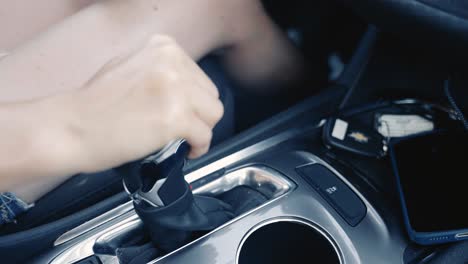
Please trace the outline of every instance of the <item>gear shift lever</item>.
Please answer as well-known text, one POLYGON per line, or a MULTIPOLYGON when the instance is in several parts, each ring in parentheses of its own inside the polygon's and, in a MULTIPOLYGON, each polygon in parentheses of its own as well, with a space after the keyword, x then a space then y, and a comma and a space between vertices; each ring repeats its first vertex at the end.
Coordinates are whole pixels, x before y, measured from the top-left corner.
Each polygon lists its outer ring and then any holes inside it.
POLYGON ((231 206, 215 198, 193 195, 189 185, 185 180, 182 169, 185 163, 185 159, 190 149, 189 145, 183 140, 178 140, 169 144, 155 155, 149 157, 143 161, 138 169, 131 165, 125 165, 119 169, 125 171, 124 186, 134 202, 135 209, 148 230, 155 245, 160 249, 169 252, 183 245, 189 241, 194 231, 207 231, 212 230, 230 220, 233 216, 231 206))
POLYGON ((145 159, 140 165, 137 172, 132 174, 127 174, 123 181, 127 191, 135 202, 139 203, 143 201, 154 207, 161 207, 172 203, 184 194, 189 186, 185 181, 182 169, 185 163, 185 159, 190 149, 189 145, 183 140, 179 140, 171 142, 160 151, 156 154, 145 159))

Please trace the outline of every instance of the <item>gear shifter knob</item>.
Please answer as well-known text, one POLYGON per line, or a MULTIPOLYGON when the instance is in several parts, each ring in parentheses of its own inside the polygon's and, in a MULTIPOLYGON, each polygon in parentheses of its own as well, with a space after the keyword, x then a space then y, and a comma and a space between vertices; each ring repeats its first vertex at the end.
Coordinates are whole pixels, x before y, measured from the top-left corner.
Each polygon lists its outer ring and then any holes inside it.
POLYGON ((141 200, 148 203, 153 206, 160 207, 170 204, 183 196, 189 187, 184 178, 182 170, 184 166, 190 147, 185 140, 177 140, 172 142, 156 154, 145 159, 141 164, 139 176, 139 180, 141 184, 139 189, 133 193, 132 198, 136 201, 141 200))
POLYGON ((130 165, 119 168, 129 173, 124 176, 124 186, 134 202, 135 210, 147 228, 154 243, 159 249, 168 252, 181 246, 191 238, 194 231, 207 231, 212 230, 228 221, 234 216, 230 205, 212 197, 193 195, 189 185, 185 180, 183 173, 183 169, 190 147, 185 140, 178 140, 169 144, 158 153, 145 159, 140 165, 136 174, 135 169, 131 170, 130 165))

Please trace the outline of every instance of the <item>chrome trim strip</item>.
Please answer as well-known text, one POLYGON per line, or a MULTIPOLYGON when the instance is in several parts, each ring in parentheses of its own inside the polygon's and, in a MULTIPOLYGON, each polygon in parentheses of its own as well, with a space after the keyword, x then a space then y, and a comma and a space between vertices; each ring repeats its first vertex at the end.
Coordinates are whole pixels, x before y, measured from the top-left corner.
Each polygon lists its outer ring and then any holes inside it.
POLYGON ((463 232, 465 233, 459 233, 455 235, 455 238, 460 239, 468 237, 468 232, 463 232))
MULTIPOLYGON (((337 171, 330 165, 315 155, 309 152, 305 151, 297 151, 296 153, 304 158, 310 162, 300 165, 303 166, 314 164, 319 164, 324 166, 329 169, 349 187, 356 193, 365 204, 367 208, 367 213, 366 217, 372 218, 380 226, 386 226, 385 222, 381 217, 375 210, 366 198, 341 174, 337 171)), ((181 251, 195 243, 200 239, 204 238, 207 236, 211 235, 216 231, 224 227, 224 224, 223 226, 196 240, 160 258, 158 258, 147 264, 156 264, 165 259, 177 254, 181 251)), ((343 254, 336 243, 330 235, 326 232, 322 232, 333 245, 340 259, 340 263, 345 263, 345 258, 343 254)), ((253 211, 255 211, 266 206, 284 196, 290 195, 291 191, 274 200, 268 202, 253 211)), ((293 219, 297 219, 301 220, 302 218, 291 216, 280 216, 271 219, 282 219, 286 218, 293 219)), ((313 224, 313 222, 310 222, 313 228, 318 228, 319 233, 322 230, 320 225, 313 224)), ((356 252, 351 252, 355 260, 360 259, 356 252)), ((385 227, 383 235, 387 236, 389 231, 385 227)), ((231 221, 225 225, 232 225, 231 221)), ((235 264, 238 264, 236 259, 235 264)), ((252 214, 250 212, 246 214, 252 214)), ((243 216, 241 217, 246 217, 247 215, 243 216)))
POLYGON ((152 163, 150 162, 157 164, 162 162, 172 155, 177 152, 178 148, 185 142, 185 139, 178 139, 170 142, 163 147, 163 149, 159 151, 155 154, 151 156, 144 159, 142 163, 152 163))
POLYGON ((91 230, 96 228, 124 214, 132 210, 134 208, 129 206, 132 203, 127 202, 127 203, 121 205, 95 218, 88 221, 77 227, 73 229, 68 231, 60 236, 54 243, 55 247, 67 242, 90 231, 91 230))
MULTIPOLYGON (((192 172, 185 176, 187 182, 192 183, 218 170, 237 162, 266 150, 291 138, 299 134, 302 131, 298 129, 284 132, 239 151, 225 157, 206 166, 192 172)), ((133 203, 130 201, 97 217, 63 234, 54 242, 54 246, 58 246, 86 233, 95 228, 133 209, 133 203)), ((325 123, 322 119, 316 127, 321 127, 325 123)))
POLYGON ((239 186, 247 186, 254 190, 256 190, 261 193, 270 200, 271 199, 278 197, 289 191, 294 185, 294 184, 285 177, 280 175, 278 171, 265 166, 253 165, 241 168, 228 172, 224 175, 195 189, 192 193, 197 194, 203 194, 211 196, 215 196, 229 191, 239 186))
POLYGON ((82 241, 73 245, 62 252, 58 255, 50 262, 51 264, 74 263, 88 257, 92 256, 94 253, 93 247, 97 239, 102 236, 114 230, 127 230, 135 228, 142 224, 141 221, 134 211, 126 213, 128 216, 124 219, 88 237, 82 241))
MULTIPOLYGON (((259 142, 251 146, 234 153, 190 173, 185 176, 187 182, 192 183, 216 171, 257 154, 286 141, 302 133, 308 129, 306 128, 300 129, 295 128, 284 132, 259 142)), ((111 221, 121 217, 119 224, 135 221, 141 223, 133 208, 133 203, 130 201, 99 216, 65 233, 54 242, 54 246, 59 246, 67 242, 71 242, 75 239, 90 232, 111 221)), ((71 263, 70 259, 66 258, 58 258, 61 256, 66 256, 72 248, 86 254, 81 255, 81 259, 92 255, 92 248, 83 250, 77 249, 82 242, 74 242, 76 243, 59 254, 56 258, 51 261, 51 264, 62 263, 71 263)), ((307 128, 316 128, 322 127, 326 123, 326 119, 322 119, 316 124, 307 128)), ((96 234, 84 239, 87 242, 94 240, 105 232, 101 231, 96 234)), ((290 192, 287 193, 273 199, 254 210, 259 209, 275 201, 290 192)), ((227 225, 232 224, 229 222, 206 235, 208 235, 227 225)), ((163 257, 164 258, 184 248, 190 244, 188 244, 183 247, 163 257)), ((235 219, 239 219, 252 212, 249 212, 235 219)), ((160 259, 152 261, 153 264, 160 259)))
MULTIPOLYGON (((251 166, 238 169, 228 173, 215 180, 211 186, 215 188, 213 190, 201 187, 194 190, 194 193, 198 194, 206 192, 219 193, 218 187, 224 182, 222 177, 228 177, 226 179, 230 182, 229 187, 234 187, 235 183, 242 184, 243 180, 251 179, 253 172, 261 184, 257 188, 268 185, 266 182, 271 181, 269 185, 273 191, 270 194, 272 198, 260 206, 253 209, 235 218, 196 240, 180 248, 175 251, 154 261, 157 261, 170 255, 227 226, 239 220, 255 211, 268 205, 293 191, 296 186, 293 182, 279 172, 270 168, 263 166, 251 166), (238 179, 238 181, 229 181, 233 178, 238 179)), ((114 219, 115 223, 110 225, 94 234, 76 243, 59 254, 56 258, 51 261, 51 264, 72 263, 93 255, 94 254, 93 247, 100 238, 102 239, 115 234, 120 234, 124 232, 129 232, 143 224, 133 209, 120 217, 124 219, 114 219)), ((107 258, 108 263, 112 263, 116 258, 107 258)), ((132 203, 127 203, 132 207, 132 203)))
POLYGON ((239 264, 239 259, 241 250, 244 244, 250 236, 256 231, 265 226, 276 223, 283 222, 297 223, 308 226, 313 229, 319 233, 328 240, 328 241, 333 247, 339 259, 339 264, 343 263, 343 257, 341 252, 335 242, 330 235, 320 228, 311 222, 301 218, 295 217, 276 217, 278 218, 273 218, 265 221, 258 224, 252 228, 245 234, 240 243, 236 252, 236 259, 234 263, 239 264))
MULTIPOLYGON (((272 175, 276 180, 280 180, 288 187, 279 195, 269 200, 263 204, 229 221, 217 228, 189 243, 167 254, 148 263, 149 264, 154 264, 161 260, 171 256, 195 243, 204 238, 209 236, 214 233, 251 214, 256 211, 267 206, 272 203, 289 194, 297 187, 296 184, 291 181, 286 177, 279 172, 270 168, 268 173, 272 173, 271 177, 272 175)), ((200 193, 196 191, 198 190, 194 190, 194 193, 200 193)))
POLYGON ((303 130, 295 129, 284 132, 265 140, 244 149, 227 156, 195 171, 190 173, 185 176, 188 183, 194 182, 214 172, 237 162, 266 150, 267 149, 279 144, 295 136, 300 134, 303 130))

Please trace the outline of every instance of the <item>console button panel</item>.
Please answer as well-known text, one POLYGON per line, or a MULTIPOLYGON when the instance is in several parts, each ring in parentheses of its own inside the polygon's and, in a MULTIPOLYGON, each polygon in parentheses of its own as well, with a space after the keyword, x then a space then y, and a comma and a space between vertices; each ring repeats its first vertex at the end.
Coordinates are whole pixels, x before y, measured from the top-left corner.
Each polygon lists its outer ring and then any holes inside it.
POLYGON ((350 226, 356 226, 365 217, 367 210, 366 206, 358 196, 335 174, 323 165, 314 164, 298 167, 296 170, 340 215, 350 226))

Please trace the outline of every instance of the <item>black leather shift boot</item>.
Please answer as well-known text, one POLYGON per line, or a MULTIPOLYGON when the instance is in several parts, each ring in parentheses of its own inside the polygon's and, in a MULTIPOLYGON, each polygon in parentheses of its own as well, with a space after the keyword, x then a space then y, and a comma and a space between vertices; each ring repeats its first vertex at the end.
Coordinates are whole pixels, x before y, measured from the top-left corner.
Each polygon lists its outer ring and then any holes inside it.
POLYGON ((192 237, 194 231, 210 231, 225 223, 234 217, 231 206, 215 198, 193 195, 187 184, 186 191, 182 197, 167 206, 161 207, 155 207, 142 202, 135 204, 136 211, 144 223, 156 247, 167 253, 189 242, 192 237))

